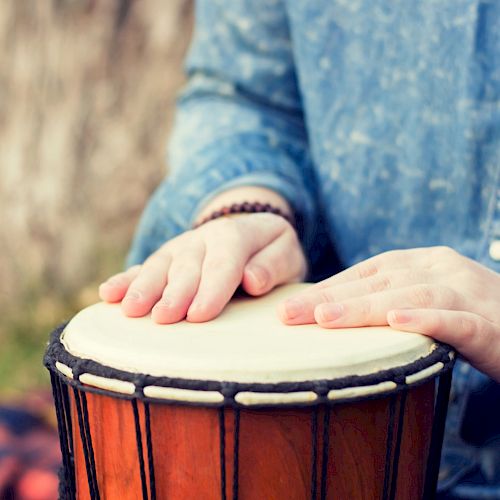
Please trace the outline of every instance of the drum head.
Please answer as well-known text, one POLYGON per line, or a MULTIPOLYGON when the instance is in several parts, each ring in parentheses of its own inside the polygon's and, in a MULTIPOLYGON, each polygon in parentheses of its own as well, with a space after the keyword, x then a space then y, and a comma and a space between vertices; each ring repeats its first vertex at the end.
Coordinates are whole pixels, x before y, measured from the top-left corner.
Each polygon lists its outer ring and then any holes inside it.
POLYGON ((138 373, 161 377, 243 383, 264 383, 297 382, 365 375, 406 365, 429 355, 437 347, 432 339, 421 335, 397 331, 387 327, 377 327, 327 330, 316 325, 288 326, 281 323, 276 312, 278 302, 309 286, 301 284, 284 286, 261 298, 246 297, 234 299, 216 320, 204 323, 190 323, 186 321, 170 325, 156 325, 150 317, 130 318, 124 316, 118 304, 98 303, 83 310, 72 319, 61 334, 61 341, 67 352, 75 357, 89 359, 102 365, 131 373, 138 373))

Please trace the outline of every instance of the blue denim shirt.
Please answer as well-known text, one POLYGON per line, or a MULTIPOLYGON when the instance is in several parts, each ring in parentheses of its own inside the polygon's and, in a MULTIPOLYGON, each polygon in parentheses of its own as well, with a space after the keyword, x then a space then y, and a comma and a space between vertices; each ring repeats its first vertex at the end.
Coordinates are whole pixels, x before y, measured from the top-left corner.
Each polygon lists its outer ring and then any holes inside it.
MULTIPOLYGON (((500 2, 495 0, 422 0, 418 2, 375 0, 205 0, 197 3, 195 35, 186 64, 189 81, 179 101, 177 117, 169 149, 170 174, 157 190, 145 210, 129 256, 129 264, 140 262, 167 240, 190 227, 201 206, 219 192, 242 184, 269 187, 286 197, 298 215, 300 237, 311 264, 312 278, 321 277, 386 250, 445 244, 499 272, 500 264, 491 244, 500 239, 500 2)), ((439 488, 454 498, 475 499, 500 498, 500 387, 462 361, 455 370, 439 488)))

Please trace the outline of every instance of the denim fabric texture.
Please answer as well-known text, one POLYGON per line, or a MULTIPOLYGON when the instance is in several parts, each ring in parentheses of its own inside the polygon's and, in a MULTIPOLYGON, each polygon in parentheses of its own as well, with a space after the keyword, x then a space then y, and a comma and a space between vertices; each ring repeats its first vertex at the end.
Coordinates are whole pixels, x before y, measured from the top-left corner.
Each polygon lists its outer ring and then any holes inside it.
MULTIPOLYGON (((490 250, 493 242, 500 240, 500 2, 493 0, 423 0, 415 3, 404 0, 287 0, 202 0, 197 3, 194 38, 185 66, 190 79, 178 102, 178 111, 168 154, 169 175, 152 197, 141 219, 129 256, 128 264, 140 263, 164 242, 191 227, 200 208, 219 192, 235 186, 254 185, 268 187, 285 196, 298 216, 300 238, 311 264, 311 281, 387 250, 444 244, 498 272, 500 263, 490 250)), ((500 387, 461 360, 455 370, 440 479, 441 498, 500 499, 500 387)))

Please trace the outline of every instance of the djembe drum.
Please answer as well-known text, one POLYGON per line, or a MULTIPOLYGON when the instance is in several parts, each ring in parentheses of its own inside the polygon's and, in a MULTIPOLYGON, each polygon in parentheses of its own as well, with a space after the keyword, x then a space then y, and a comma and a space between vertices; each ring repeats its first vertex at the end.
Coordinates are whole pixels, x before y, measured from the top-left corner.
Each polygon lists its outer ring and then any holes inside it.
POLYGON ((62 498, 149 499, 250 499, 254 500, 327 499, 432 499, 435 490, 453 360, 451 349, 421 335, 398 332, 387 327, 327 330, 316 325, 284 326, 275 315, 276 303, 297 290, 296 285, 284 287, 262 298, 235 298, 215 321, 199 324, 183 322, 172 325, 156 325, 148 317, 136 319, 124 318, 119 305, 99 303, 84 310, 54 332, 44 361, 51 372, 63 458, 60 488, 62 498))

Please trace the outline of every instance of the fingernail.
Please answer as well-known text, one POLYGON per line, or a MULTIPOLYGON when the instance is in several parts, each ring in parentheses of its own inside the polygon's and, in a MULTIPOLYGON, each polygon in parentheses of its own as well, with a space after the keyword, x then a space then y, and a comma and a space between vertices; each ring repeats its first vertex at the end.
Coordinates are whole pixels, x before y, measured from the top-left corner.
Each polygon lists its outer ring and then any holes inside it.
POLYGON ((387 318, 389 323, 395 323, 402 324, 409 323, 413 322, 415 318, 414 317, 410 311, 402 310, 393 310, 395 311, 390 311, 388 314, 388 318, 387 318))
POLYGON ((143 296, 139 291, 134 290, 127 292, 127 293, 123 300, 129 301, 140 301, 143 297, 143 296))
POLYGON ((334 321, 340 318, 344 313, 344 306, 341 304, 320 304, 316 309, 316 314, 319 320, 323 322, 329 322, 334 321))
POLYGON ((290 299, 285 302, 284 305, 285 312, 288 319, 293 319, 303 314, 304 310, 304 306, 302 302, 298 300, 294 299, 290 299))
POLYGON ((249 274, 252 280, 256 283, 259 288, 263 288, 266 286, 268 279, 268 275, 265 269, 260 266, 254 265, 247 269, 247 274, 249 274))
POLYGON ((203 309, 203 304, 197 302, 195 303, 193 302, 188 309, 187 315, 189 316, 190 315, 194 313, 197 313, 203 309))

